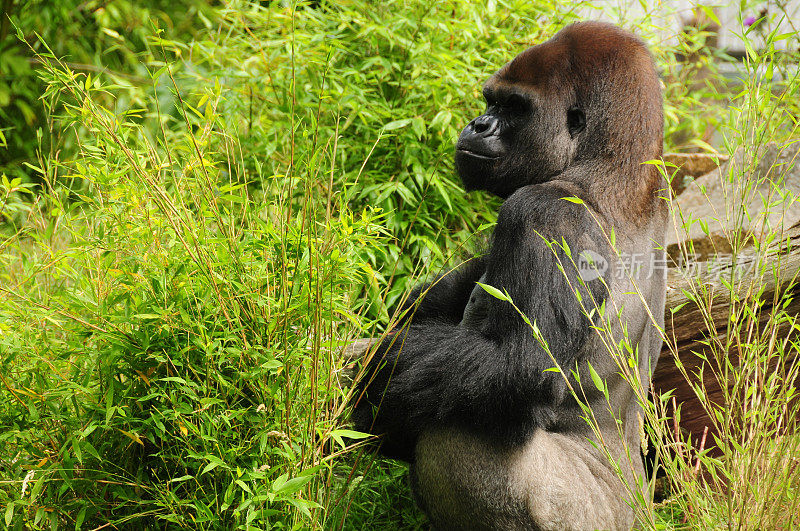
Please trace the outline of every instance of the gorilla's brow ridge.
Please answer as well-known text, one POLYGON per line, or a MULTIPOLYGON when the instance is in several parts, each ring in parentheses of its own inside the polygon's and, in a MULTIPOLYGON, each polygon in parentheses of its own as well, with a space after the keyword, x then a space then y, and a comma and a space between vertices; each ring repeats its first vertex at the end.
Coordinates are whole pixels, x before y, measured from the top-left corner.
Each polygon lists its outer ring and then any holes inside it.
POLYGON ((501 102, 509 99, 514 96, 527 99, 530 95, 525 91, 520 91, 517 87, 503 84, 496 82, 488 83, 484 86, 482 91, 484 99, 487 101, 501 102))

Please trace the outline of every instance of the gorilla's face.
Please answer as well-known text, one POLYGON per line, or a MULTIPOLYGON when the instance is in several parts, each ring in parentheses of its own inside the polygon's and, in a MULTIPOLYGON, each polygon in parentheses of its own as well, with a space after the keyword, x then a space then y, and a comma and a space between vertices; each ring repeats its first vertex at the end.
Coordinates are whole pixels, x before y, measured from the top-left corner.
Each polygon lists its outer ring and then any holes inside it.
POLYGON ((455 160, 457 170, 467 190, 484 189, 505 198, 522 186, 544 182, 563 172, 571 164, 587 120, 585 112, 570 99, 574 94, 558 74, 548 76, 539 71, 534 78, 519 80, 518 71, 522 68, 541 68, 541 61, 534 59, 540 54, 533 54, 541 45, 528 50, 504 67, 485 84, 483 93, 487 106, 486 112, 473 120, 464 128, 457 142, 455 160))

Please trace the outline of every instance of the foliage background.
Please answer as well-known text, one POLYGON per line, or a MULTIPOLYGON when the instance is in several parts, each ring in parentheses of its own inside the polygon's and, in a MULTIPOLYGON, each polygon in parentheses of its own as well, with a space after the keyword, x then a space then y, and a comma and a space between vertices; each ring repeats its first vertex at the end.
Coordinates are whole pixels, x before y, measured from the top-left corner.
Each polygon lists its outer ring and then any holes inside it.
MULTIPOLYGON (((464 194, 452 169, 452 146, 461 128, 482 109, 480 82, 518 51, 597 9, 585 1, 569 5, 551 1, 423 2, 396 0, 292 3, 280 1, 4 0, 0 31, 0 295, 0 505, 5 525, 13 529, 160 528, 418 528, 425 525, 409 497, 401 464, 377 461, 360 446, 364 436, 346 429, 349 373, 346 346, 352 338, 378 335, 389 323, 392 310, 414 282, 485 247, 498 201, 479 194, 464 194)), ((606 6, 603 14, 647 38, 665 78, 667 148, 696 149, 705 132, 723 120, 718 87, 696 83, 692 68, 680 68, 681 58, 691 57, 693 69, 713 66, 702 28, 689 30, 687 38, 663 43, 657 29, 669 3, 657 4, 632 17, 621 7, 606 6)))

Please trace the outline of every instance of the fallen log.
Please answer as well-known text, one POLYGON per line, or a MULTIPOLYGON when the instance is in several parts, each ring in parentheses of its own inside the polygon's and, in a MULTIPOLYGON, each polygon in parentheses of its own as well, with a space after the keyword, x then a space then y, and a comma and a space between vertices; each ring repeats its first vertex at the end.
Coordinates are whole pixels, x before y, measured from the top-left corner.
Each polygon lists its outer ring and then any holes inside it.
POLYGON ((711 172, 729 159, 729 157, 724 155, 703 153, 664 153, 663 160, 669 164, 667 171, 671 177, 670 184, 675 196, 680 195, 690 183, 690 179, 695 179, 711 172))
MULTIPOLYGON (((653 377, 653 389, 657 394, 673 390, 677 403, 681 405, 680 425, 682 430, 691 433, 693 441, 699 441, 707 426, 711 442, 717 431, 702 402, 725 406, 723 385, 730 386, 731 382, 721 382, 716 375, 719 368, 710 351, 709 343, 723 345, 729 327, 732 301, 753 307, 757 304, 756 319, 759 332, 772 320, 776 308, 792 316, 800 315, 800 286, 797 281, 800 268, 800 223, 790 229, 770 247, 757 253, 751 248, 749 254, 740 254, 735 261, 730 258, 698 263, 709 266, 688 275, 685 269, 673 268, 668 271, 668 287, 665 312, 665 334, 667 339, 653 377), (699 373, 702 377, 706 399, 701 401, 691 387, 691 383, 699 383, 699 373), (677 360, 681 361, 687 376, 679 369, 677 360)), ((787 321, 777 326, 776 335, 780 340, 793 330, 793 322, 787 321)), ((738 345, 733 342, 728 353, 733 366, 738 366, 738 345)))

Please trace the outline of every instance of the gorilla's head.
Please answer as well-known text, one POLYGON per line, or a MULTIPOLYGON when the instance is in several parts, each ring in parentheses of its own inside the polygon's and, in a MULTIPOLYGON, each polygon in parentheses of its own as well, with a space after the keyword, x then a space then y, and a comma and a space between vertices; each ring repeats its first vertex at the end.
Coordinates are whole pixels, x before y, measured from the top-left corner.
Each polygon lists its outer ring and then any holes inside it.
MULTIPOLYGON (((458 138, 455 160, 457 169, 467 190, 484 189, 505 198, 522 186, 544 182, 567 174, 572 167, 583 165, 583 176, 593 163, 601 170, 615 165, 619 169, 659 157, 662 149, 663 120, 660 85, 648 50, 637 37, 612 25, 594 21, 569 25, 550 40, 526 50, 504 66, 485 83, 483 93, 487 106, 486 112, 469 123, 458 138)), ((607 175, 595 175, 593 179, 604 179, 607 175)))

